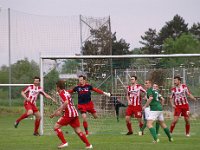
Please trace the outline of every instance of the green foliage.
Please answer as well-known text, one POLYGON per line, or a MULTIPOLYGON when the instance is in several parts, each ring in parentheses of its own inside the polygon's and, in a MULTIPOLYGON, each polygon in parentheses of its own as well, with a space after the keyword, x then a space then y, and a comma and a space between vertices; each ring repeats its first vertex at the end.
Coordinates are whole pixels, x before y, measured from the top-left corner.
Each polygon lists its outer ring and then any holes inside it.
POLYGON ((53 90, 51 89, 55 90, 56 85, 54 84, 58 81, 59 77, 59 74, 57 70, 55 69, 52 70, 46 75, 44 79, 44 84, 45 82, 44 87, 45 91, 49 91, 49 92, 53 90))
POLYGON ((81 63, 81 62, 77 60, 73 60, 69 59, 71 60, 65 60, 63 65, 62 66, 62 71, 61 72, 66 74, 70 73, 69 74, 77 73, 77 72, 80 68, 80 66, 81 65, 77 65, 81 63), (78 66, 79 66, 79 68, 77 67, 78 66))
POLYGON ((193 34, 189 34, 183 33, 180 37, 175 39, 175 41, 173 38, 169 38, 165 40, 163 48, 166 54, 179 53, 199 53, 200 51, 200 41, 195 38, 195 37, 191 35, 193 34))

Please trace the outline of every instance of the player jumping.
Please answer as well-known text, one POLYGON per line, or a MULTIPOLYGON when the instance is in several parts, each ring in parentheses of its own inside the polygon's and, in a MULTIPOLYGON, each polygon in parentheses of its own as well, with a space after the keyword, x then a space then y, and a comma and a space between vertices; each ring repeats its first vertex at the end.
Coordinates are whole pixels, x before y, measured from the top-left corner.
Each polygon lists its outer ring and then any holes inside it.
POLYGON ((28 116, 33 115, 36 117, 35 123, 34 134, 32 135, 39 136, 38 128, 39 128, 41 117, 40 113, 36 105, 36 101, 39 94, 45 95, 44 96, 48 99, 52 99, 55 103, 56 101, 50 97, 48 94, 43 91, 42 87, 39 86, 40 82, 40 78, 38 77, 34 77, 34 80, 33 85, 31 85, 25 88, 21 93, 21 94, 25 100, 24 101, 24 106, 26 110, 26 112, 19 118, 15 121, 14 126, 16 128, 17 128, 21 120, 22 120, 28 117, 28 116))
POLYGON ((92 114, 95 119, 97 118, 97 114, 93 103, 91 99, 91 91, 94 91, 100 94, 103 94, 109 97, 110 97, 110 93, 103 92, 102 90, 95 88, 86 82, 86 77, 82 75, 80 76, 79 77, 79 84, 71 90, 68 90, 69 93, 77 92, 78 94, 78 109, 81 113, 83 120, 83 126, 85 130, 86 135, 87 137, 89 133, 88 128, 87 117, 86 113, 88 112, 92 114))

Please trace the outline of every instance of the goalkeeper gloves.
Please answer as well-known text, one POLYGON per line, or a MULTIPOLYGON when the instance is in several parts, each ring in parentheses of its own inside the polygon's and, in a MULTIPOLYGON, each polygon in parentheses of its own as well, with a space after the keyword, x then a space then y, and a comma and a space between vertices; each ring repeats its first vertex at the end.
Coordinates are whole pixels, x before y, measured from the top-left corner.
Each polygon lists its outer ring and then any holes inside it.
POLYGON ((111 93, 103 92, 103 93, 105 96, 110 97, 111 95, 111 93))

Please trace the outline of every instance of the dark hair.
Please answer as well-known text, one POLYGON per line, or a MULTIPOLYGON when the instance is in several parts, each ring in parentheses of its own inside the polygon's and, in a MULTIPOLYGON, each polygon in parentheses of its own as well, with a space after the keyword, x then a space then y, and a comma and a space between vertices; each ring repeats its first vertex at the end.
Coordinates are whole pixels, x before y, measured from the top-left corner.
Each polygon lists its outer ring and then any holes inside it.
POLYGON ((36 76, 35 75, 34 80, 37 79, 39 79, 40 82, 40 77, 36 76))
POLYGON ((131 78, 134 77, 135 79, 136 80, 137 80, 137 76, 133 75, 132 74, 131 78))
POLYGON ((181 81, 181 77, 178 75, 173 78, 175 79, 179 79, 177 80, 181 81))
POLYGON ((60 80, 56 82, 56 86, 60 88, 61 89, 65 89, 65 81, 64 80, 60 80))
POLYGON ((80 75, 79 78, 82 77, 85 81, 87 79, 86 76, 82 75, 80 75))

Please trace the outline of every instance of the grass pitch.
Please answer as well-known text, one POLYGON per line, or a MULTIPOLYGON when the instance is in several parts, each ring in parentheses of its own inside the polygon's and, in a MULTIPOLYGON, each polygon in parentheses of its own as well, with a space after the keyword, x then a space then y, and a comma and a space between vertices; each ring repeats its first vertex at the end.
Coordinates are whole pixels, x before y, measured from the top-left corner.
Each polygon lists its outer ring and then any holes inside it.
MULTIPOLYGON (((180 120, 175 129, 173 137, 175 142, 168 142, 168 140, 161 128, 160 131, 160 137, 159 135, 160 142, 156 144, 152 144, 152 137, 151 137, 148 129, 145 130, 145 136, 139 136, 136 134, 138 129, 137 124, 134 119, 132 125, 135 130, 135 134, 128 136, 124 135, 126 132, 126 127, 124 118, 120 118, 120 122, 117 122, 115 118, 112 120, 108 119, 103 121, 97 120, 96 123, 89 123, 91 132, 94 132, 88 138, 90 142, 93 146, 95 150, 128 150, 132 149, 139 150, 176 150, 180 149, 183 150, 196 150, 200 148, 200 120, 195 120, 191 121, 191 137, 187 138, 184 134, 184 121, 180 120)), ((18 108, 0 108, 0 150, 55 150, 60 142, 55 134, 45 135, 37 137, 33 136, 34 120, 28 119, 23 120, 19 125, 16 130, 13 125, 16 118, 21 115, 21 110, 18 108), (13 110, 18 109, 17 112, 13 110)), ((70 126, 61 128, 64 131, 68 131, 69 133, 64 135, 69 143, 69 146, 64 149, 73 150, 78 150, 85 149, 85 145, 72 131, 70 126)), ((166 124, 169 126, 171 121, 169 119, 166 124)))

